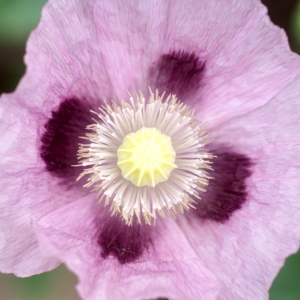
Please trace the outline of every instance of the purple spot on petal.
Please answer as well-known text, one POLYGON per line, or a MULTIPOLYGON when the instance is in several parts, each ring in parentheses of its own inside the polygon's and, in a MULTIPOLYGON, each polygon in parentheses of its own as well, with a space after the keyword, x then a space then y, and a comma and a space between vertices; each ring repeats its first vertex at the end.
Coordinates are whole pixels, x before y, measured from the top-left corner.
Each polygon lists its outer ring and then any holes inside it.
POLYGON ((150 299, 146 299, 149 300, 169 300, 167 298, 161 297, 160 298, 150 299))
POLYGON ((151 243, 151 230, 150 226, 144 225, 135 224, 131 226, 127 226, 119 217, 111 217, 106 220, 104 225, 101 230, 98 240, 98 244, 100 245, 102 250, 101 255, 104 259, 111 255, 118 259, 119 263, 122 264, 129 263, 134 261, 141 257, 144 251, 148 249, 148 248, 151 243))
POLYGON ((189 53, 185 51, 175 51, 171 53, 163 55, 155 66, 151 69, 150 73, 151 81, 155 80, 154 84, 155 88, 158 88, 160 92, 165 91, 167 95, 171 93, 176 94, 179 99, 183 100, 199 88, 204 74, 205 68, 205 62, 201 60, 197 57, 195 53, 189 53))
POLYGON ((78 138, 85 135, 86 126, 92 123, 92 119, 90 111, 91 107, 86 101, 80 101, 74 98, 72 99, 68 99, 61 103, 57 111, 52 111, 52 116, 45 125, 46 130, 41 139, 42 144, 40 150, 40 154, 46 165, 46 170, 56 176, 66 178, 75 178, 82 172, 81 168, 72 166, 78 164, 77 157, 78 143, 82 143, 84 141, 78 138))
POLYGON ((213 159, 213 166, 214 171, 210 172, 210 175, 215 178, 211 179, 206 193, 201 194, 202 199, 198 203, 196 206, 196 215, 201 218, 213 220, 219 222, 223 222, 229 219, 234 212, 242 207, 247 198, 247 189, 246 180, 251 174, 251 168, 253 164, 247 156, 235 152, 225 151, 213 151, 211 152, 218 157, 213 159))

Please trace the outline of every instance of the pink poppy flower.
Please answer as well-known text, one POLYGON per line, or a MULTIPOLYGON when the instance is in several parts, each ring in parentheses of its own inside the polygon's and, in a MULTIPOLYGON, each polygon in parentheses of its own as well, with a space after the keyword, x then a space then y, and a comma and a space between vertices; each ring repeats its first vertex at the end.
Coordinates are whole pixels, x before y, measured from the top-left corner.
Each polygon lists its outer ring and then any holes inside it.
POLYGON ((287 256, 298 249, 300 238, 299 224, 300 218, 298 162, 299 147, 298 110, 300 79, 300 58, 290 51, 284 32, 270 23, 264 7, 257 0, 199 1, 104 1, 50 0, 43 11, 41 23, 29 38, 26 57, 27 71, 15 93, 1 96, 1 179, 0 268, 2 272, 12 272, 19 276, 28 276, 55 268, 62 261, 79 277, 78 290, 83 299, 151 299, 164 296, 170 299, 266 299, 272 281, 287 256), (179 102, 149 96, 148 87, 177 96, 179 102), (212 141, 204 148, 208 141, 201 122, 205 122, 212 141), (140 161, 146 152, 152 164, 140 161), (127 91, 134 96, 143 93, 137 100, 130 100, 127 91), (106 107, 104 101, 113 99, 116 104, 106 107), (119 154, 127 151, 138 155, 129 157, 119 154), (97 193, 108 205, 98 204, 97 193), (203 170, 213 161, 213 170, 203 170), (163 218, 159 214, 176 216, 163 218))

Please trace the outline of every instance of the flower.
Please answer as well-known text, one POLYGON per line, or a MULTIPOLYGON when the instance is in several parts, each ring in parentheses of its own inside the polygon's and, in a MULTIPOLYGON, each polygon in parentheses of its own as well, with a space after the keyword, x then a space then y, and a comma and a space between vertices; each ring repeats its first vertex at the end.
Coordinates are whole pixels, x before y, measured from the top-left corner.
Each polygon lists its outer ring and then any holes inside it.
MULTIPOLYGON (((300 216, 298 162, 298 103, 300 79, 299 74, 300 59, 297 55, 290 52, 284 33, 269 22, 265 8, 257 0, 208 1, 145 1, 141 2, 52 0, 45 7, 40 25, 33 33, 28 43, 26 56, 27 72, 14 94, 1 96, 1 202, 0 269, 4 272, 13 272, 19 276, 27 276, 49 270, 63 262, 79 276, 78 291, 84 299, 147 299, 164 296, 173 299, 267 299, 269 287, 286 256, 296 251, 299 245, 300 234, 298 228, 300 216), (111 216, 109 208, 97 203, 97 195, 84 188, 88 176, 75 180, 87 168, 78 167, 77 151, 81 165, 94 156, 86 157, 85 146, 78 150, 79 137, 88 137, 89 141, 99 134, 94 124, 104 126, 102 122, 92 121, 91 109, 101 117, 97 107, 106 107, 103 101, 113 99, 117 104, 123 99, 129 103, 127 89, 132 96, 142 92, 146 96, 148 87, 174 95, 185 105, 195 112, 196 120, 206 123, 213 141, 208 146, 213 156, 213 169, 206 177, 212 177, 205 193, 198 191, 203 200, 191 197, 196 203, 195 208, 171 218, 157 218, 155 225, 140 225, 135 217, 129 227, 119 215, 111 216), (91 136, 87 128, 95 129, 91 136)), ((92 169, 94 175, 106 176, 103 168, 99 171, 92 169)), ((164 132, 158 132, 160 139, 168 140, 164 132)), ((170 152, 177 149, 174 143, 168 148, 170 152)), ((140 139, 143 133, 136 132, 135 138, 140 139)))

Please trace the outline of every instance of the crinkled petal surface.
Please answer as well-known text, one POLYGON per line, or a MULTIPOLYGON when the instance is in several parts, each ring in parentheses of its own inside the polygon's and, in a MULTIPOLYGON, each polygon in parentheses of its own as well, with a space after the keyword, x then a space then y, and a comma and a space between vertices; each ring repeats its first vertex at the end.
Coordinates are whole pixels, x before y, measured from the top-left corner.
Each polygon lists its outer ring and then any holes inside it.
POLYGON ((300 146, 296 141, 300 140, 299 127, 299 102, 300 76, 296 76, 295 80, 277 94, 264 106, 244 116, 235 118, 213 131, 213 138, 221 144, 225 144, 247 155, 255 163, 252 176, 248 179, 249 193, 249 199, 246 205, 233 216, 228 222, 221 224, 192 222, 192 226, 186 223, 182 226, 191 244, 199 256, 203 258, 209 268, 219 279, 223 284, 224 293, 219 299, 268 299, 268 290, 277 272, 284 262, 285 257, 298 250, 300 239, 299 225, 300 213, 299 169, 300 165, 295 156, 300 150, 300 146))
POLYGON ((1 217, 0 232, 0 267, 2 272, 13 272, 21 276, 26 276, 34 274, 54 268, 59 263, 55 260, 42 258, 37 248, 37 241, 33 234, 31 227, 31 220, 34 216, 38 219, 63 204, 67 202, 65 195, 60 195, 55 186, 55 192, 50 191, 54 184, 49 175, 44 172, 44 167, 39 161, 38 153, 36 144, 38 132, 39 113, 31 113, 27 110, 21 107, 15 102, 29 96, 24 90, 22 96, 17 93, 13 97, 5 96, 1 98, 1 150, 2 154, 1 165, 1 205, 0 213, 1 217))
POLYGON ((37 226, 37 232, 41 242, 42 252, 59 257, 79 276, 80 282, 78 286, 79 291, 84 299, 121 299, 125 297, 129 299, 151 299, 161 297, 166 295, 172 299, 197 299, 199 294, 208 299, 215 299, 219 291, 219 285, 214 274, 206 267, 204 262, 196 253, 174 220, 169 220, 159 224, 154 228, 148 227, 155 239, 149 244, 141 259, 132 263, 121 264, 115 259, 110 256, 104 259, 101 255, 101 249, 97 243, 98 231, 104 224, 117 221, 109 217, 108 212, 95 203, 92 195, 64 207, 43 218, 37 226))
POLYGON ((139 1, 108 1, 50 0, 43 11, 41 23, 33 33, 28 43, 26 56, 27 72, 15 93, 1 97, 1 193, 0 269, 25 276, 51 269, 63 260, 79 277, 78 289, 84 299, 137 299, 143 299, 166 296, 172 299, 267 299, 267 290, 286 256, 296 251, 299 244, 299 208, 298 119, 299 75, 300 61, 298 56, 290 52, 285 34, 273 25, 266 16, 266 10, 257 0, 199 1, 139 1), (148 87, 177 94, 182 101, 192 106, 201 121, 206 121, 214 139, 211 148, 219 154, 215 162, 216 181, 210 187, 195 211, 187 213, 176 220, 159 220, 155 227, 129 229, 110 216, 93 194, 88 196, 75 182, 71 171, 66 166, 73 164, 74 153, 71 148, 77 143, 76 134, 82 135, 90 109, 97 109, 104 99, 116 99, 127 98, 127 93, 145 92, 148 87), (38 237, 42 253, 51 258, 44 257, 38 252, 32 224, 38 237))
MULTIPOLYGON (((39 27, 32 35, 27 47, 27 54, 25 58, 27 71, 16 92, 10 95, 2 95, 0 111, 1 117, 1 193, 0 268, 2 272, 12 272, 20 276, 28 276, 54 268, 59 262, 40 257, 37 247, 37 243, 31 227, 32 218, 39 219, 46 214, 81 196, 83 192, 79 189, 70 187, 73 183, 65 183, 63 179, 54 177, 49 173, 45 171, 45 165, 40 156, 41 139, 45 131, 44 126, 51 115, 51 111, 56 109, 66 99, 76 96, 87 106, 97 105, 101 103, 100 98, 106 96, 110 88, 108 79, 96 44, 86 40, 97 40, 97 34, 93 30, 86 32, 85 27, 93 25, 85 24, 77 26, 76 36, 71 39, 66 35, 67 31, 63 30, 64 24, 57 18, 53 22, 51 13, 56 14, 50 8, 43 13, 43 19, 39 27), (76 58, 76 51, 80 52, 76 58), (60 22, 60 28, 56 25, 60 22), (94 75, 88 76, 89 72, 94 75)), ((84 4, 84 8, 87 12, 94 7, 92 1, 90 6, 84 4)), ((75 19, 81 17, 75 13, 75 19)), ((64 20, 64 14, 60 16, 64 20)))

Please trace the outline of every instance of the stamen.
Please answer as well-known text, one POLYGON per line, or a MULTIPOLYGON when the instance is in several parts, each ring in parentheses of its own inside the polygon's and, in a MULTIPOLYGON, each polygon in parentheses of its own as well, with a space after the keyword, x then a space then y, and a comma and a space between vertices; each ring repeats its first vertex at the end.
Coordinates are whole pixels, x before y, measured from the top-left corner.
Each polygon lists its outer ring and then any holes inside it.
POLYGON ((99 121, 86 128, 92 132, 85 135, 84 139, 90 140, 90 144, 80 144, 78 152, 79 165, 84 166, 84 170, 78 179, 85 175, 89 176, 86 187, 94 186, 93 192, 97 190, 100 202, 104 198, 106 206, 110 201, 112 214, 119 214, 129 226, 132 221, 135 215, 141 224, 141 213, 146 224, 151 224, 157 213, 162 217, 171 216, 175 217, 176 212, 182 212, 194 206, 195 202, 193 199, 200 199, 199 193, 205 191, 204 187, 208 184, 209 175, 203 169, 212 169, 209 165, 213 155, 209 153, 203 148, 209 141, 203 125, 196 119, 192 110, 178 100, 175 95, 171 95, 164 100, 158 93, 154 94, 150 90, 150 96, 147 101, 141 93, 135 100, 131 97, 129 102, 106 104, 99 108, 99 121))

